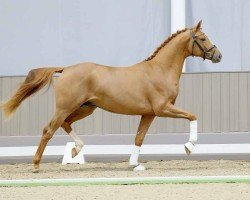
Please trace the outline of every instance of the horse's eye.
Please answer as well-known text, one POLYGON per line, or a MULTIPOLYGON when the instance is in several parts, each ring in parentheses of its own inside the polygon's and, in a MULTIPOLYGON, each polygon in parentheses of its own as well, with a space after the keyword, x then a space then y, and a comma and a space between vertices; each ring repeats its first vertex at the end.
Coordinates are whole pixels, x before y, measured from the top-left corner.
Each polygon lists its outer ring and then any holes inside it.
POLYGON ((201 41, 206 41, 206 38, 201 38, 201 41))

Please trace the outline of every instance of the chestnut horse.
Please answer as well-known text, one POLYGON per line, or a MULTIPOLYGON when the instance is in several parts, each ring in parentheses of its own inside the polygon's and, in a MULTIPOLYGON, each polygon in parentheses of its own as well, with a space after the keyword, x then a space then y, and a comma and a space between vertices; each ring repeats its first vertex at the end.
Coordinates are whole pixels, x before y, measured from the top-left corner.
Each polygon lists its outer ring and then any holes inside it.
POLYGON ((135 144, 130 159, 130 165, 135 166, 134 170, 144 170, 143 166, 138 164, 139 151, 150 125, 156 116, 160 117, 183 118, 190 120, 190 136, 189 141, 185 145, 185 149, 188 155, 191 153, 197 140, 197 120, 195 115, 180 109, 174 106, 176 98, 178 94, 180 77, 182 73, 183 64, 186 57, 191 56, 201 57, 204 59, 208 59, 215 63, 219 62, 222 56, 216 46, 211 44, 210 40, 201 30, 201 20, 196 26, 190 29, 184 29, 174 34, 166 40, 150 57, 143 61, 132 66, 122 68, 105 66, 93 63, 83 63, 64 68, 62 67, 40 68, 31 70, 25 80, 11 99, 1 105, 7 118, 18 108, 22 101, 42 88, 46 85, 51 83, 54 73, 62 73, 54 86, 56 99, 56 110, 52 119, 44 129, 42 137, 33 160, 34 168, 34 172, 38 172, 41 158, 48 141, 52 138, 56 130, 61 126, 75 141, 76 147, 72 149, 72 157, 76 156, 80 151, 83 146, 83 142, 74 132, 71 127, 72 123, 85 117, 91 114, 97 107, 114 113, 130 115, 141 115, 141 119, 135 139, 135 144))

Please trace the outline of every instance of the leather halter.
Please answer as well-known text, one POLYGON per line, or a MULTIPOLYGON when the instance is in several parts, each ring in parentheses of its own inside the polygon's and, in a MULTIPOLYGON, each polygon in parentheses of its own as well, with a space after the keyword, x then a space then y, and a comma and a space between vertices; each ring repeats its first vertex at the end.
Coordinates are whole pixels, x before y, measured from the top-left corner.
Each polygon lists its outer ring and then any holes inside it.
POLYGON ((203 57, 204 61, 206 59, 211 59, 212 61, 215 51, 215 49, 212 53, 211 50, 212 50, 217 47, 214 45, 213 45, 208 49, 204 46, 203 48, 202 46, 197 40, 198 37, 199 39, 199 36, 205 34, 203 33, 197 36, 194 34, 192 30, 189 31, 191 31, 191 35, 193 40, 192 51, 192 56, 194 56, 193 52, 194 44, 198 44, 197 45, 199 48, 203 53, 203 57))

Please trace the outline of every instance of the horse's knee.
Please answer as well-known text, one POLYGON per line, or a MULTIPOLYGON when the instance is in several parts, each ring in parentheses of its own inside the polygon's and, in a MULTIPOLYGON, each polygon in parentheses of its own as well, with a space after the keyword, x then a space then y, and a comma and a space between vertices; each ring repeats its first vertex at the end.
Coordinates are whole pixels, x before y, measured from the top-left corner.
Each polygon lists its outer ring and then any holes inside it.
POLYGON ((197 120, 196 116, 194 114, 190 114, 189 116, 189 120, 192 121, 193 121, 197 120))

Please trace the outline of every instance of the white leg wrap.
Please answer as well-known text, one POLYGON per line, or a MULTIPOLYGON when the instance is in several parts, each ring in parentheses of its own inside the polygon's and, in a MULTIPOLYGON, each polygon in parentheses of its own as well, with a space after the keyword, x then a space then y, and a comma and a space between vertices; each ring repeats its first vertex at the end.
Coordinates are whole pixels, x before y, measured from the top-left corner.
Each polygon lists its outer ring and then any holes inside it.
POLYGON ((78 137, 80 136, 76 136, 78 135, 72 130, 69 134, 72 139, 74 140, 75 144, 76 147, 75 147, 78 154, 80 152, 84 144, 83 141, 78 137))
POLYGON ((193 121, 190 121, 190 136, 189 141, 193 143, 196 143, 197 141, 197 131, 198 127, 197 124, 197 120, 193 121))
POLYGON ((145 169, 146 168, 142 165, 138 164, 138 159, 140 151, 140 147, 138 146, 134 146, 130 157, 129 164, 132 166, 134 166, 134 169, 132 170, 137 171, 144 171, 145 169))
POLYGON ((183 146, 185 146, 185 150, 188 155, 191 153, 192 153, 193 150, 196 142, 197 142, 197 131, 198 127, 197 124, 197 120, 193 121, 190 121, 190 133, 189 142, 188 142, 183 146))
POLYGON ((138 159, 140 151, 140 147, 138 146, 134 146, 130 157, 129 164, 134 166, 138 165, 138 159))

